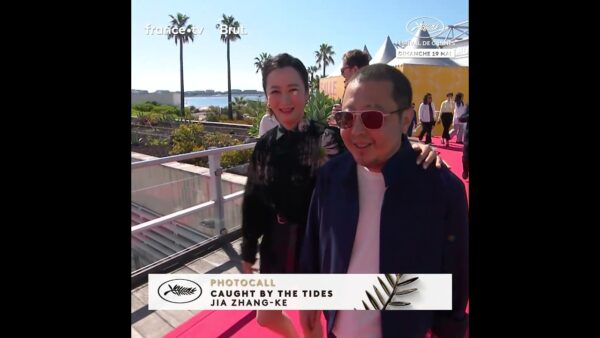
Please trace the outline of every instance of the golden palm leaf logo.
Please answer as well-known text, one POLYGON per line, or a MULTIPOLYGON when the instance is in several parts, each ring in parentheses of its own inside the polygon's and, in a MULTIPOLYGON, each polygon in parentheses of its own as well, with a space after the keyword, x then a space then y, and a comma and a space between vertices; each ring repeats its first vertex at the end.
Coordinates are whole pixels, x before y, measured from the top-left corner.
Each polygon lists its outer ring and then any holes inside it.
POLYGON ((402 296, 417 291, 417 288, 403 289, 401 288, 418 280, 417 276, 401 282, 402 274, 385 274, 387 284, 379 277, 377 277, 378 280, 383 293, 380 290, 377 285, 373 285, 374 292, 377 297, 376 299, 368 290, 365 291, 369 302, 372 306, 371 309, 363 299, 362 303, 365 309, 366 310, 386 310, 390 306, 407 306, 411 304, 410 302, 398 301, 393 300, 395 296, 402 296), (383 294, 387 295, 384 298, 383 294))

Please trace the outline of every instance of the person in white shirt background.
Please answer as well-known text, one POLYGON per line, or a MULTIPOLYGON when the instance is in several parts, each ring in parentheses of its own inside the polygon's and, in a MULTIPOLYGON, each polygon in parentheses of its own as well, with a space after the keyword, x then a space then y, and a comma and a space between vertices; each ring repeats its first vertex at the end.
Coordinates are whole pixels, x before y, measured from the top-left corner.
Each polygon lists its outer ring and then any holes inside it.
POLYGON ((426 93, 424 97, 422 102, 419 107, 419 119, 422 126, 422 129, 418 137, 420 142, 426 133, 426 138, 425 143, 428 144, 433 143, 431 138, 432 134, 432 130, 435 124, 435 116, 434 105, 432 101, 432 93, 426 93))
POLYGON ((449 135, 450 126, 453 120, 453 116, 455 108, 455 103, 453 100, 453 93, 451 92, 446 95, 447 99, 442 102, 440 109, 440 114, 439 121, 442 123, 443 127, 442 140, 442 144, 449 148, 450 133, 449 135))
POLYGON ((257 136, 261 137, 268 131, 273 128, 279 125, 279 124, 274 115, 270 109, 268 109, 268 110, 263 116, 260 122, 259 127, 259 135, 257 136))
POLYGON ((464 94, 460 92, 456 94, 455 100, 454 117, 454 128, 456 132, 456 143, 460 144, 464 144, 464 139, 465 123, 460 122, 459 119, 465 113, 466 107, 463 101, 464 94))

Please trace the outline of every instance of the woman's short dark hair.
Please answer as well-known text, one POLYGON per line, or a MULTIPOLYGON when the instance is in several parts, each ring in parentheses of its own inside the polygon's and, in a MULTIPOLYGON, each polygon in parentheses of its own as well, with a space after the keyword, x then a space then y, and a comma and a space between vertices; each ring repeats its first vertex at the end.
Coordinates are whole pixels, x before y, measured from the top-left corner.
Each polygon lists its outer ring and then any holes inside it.
POLYGON ((266 93, 266 84, 268 75, 275 69, 280 69, 286 67, 291 67, 295 69, 299 74, 303 82, 306 91, 308 92, 308 72, 305 66, 299 59, 294 57, 286 53, 282 53, 268 59, 265 63, 262 69, 262 83, 264 92, 266 93))

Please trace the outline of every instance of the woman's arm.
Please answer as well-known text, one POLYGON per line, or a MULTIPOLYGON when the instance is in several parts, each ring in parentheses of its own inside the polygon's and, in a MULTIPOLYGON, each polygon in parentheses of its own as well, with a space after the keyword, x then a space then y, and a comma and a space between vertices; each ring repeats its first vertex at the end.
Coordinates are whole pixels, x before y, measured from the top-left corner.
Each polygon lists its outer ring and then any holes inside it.
MULTIPOLYGON (((242 208, 242 236, 241 255, 242 257, 244 270, 248 270, 256 262, 257 247, 258 239, 263 235, 268 219, 269 212, 264 200, 264 183, 257 171, 264 166, 258 159, 260 151, 263 151, 259 141, 254 150, 248 167, 246 184, 242 208)), ((249 271, 243 271, 248 273, 249 271)))

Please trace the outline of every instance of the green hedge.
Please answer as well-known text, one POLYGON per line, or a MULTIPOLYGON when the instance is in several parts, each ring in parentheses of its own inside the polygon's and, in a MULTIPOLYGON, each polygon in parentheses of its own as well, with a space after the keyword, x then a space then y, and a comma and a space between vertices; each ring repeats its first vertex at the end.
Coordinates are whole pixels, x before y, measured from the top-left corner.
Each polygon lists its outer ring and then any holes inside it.
MULTIPOLYGON (((215 147, 219 148, 241 144, 242 142, 227 134, 217 133, 205 133, 202 125, 198 124, 183 124, 172 132, 172 139, 173 145, 170 155, 180 154, 197 151, 207 150, 211 147, 215 147)), ((227 168, 243 164, 248 163, 252 152, 252 149, 237 151, 231 151, 223 153, 221 159, 221 168, 227 168)), ((208 157, 203 157, 183 162, 208 167, 208 157)))

